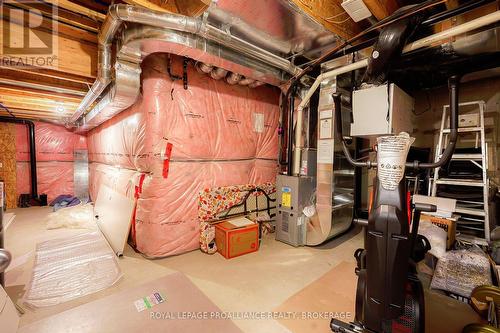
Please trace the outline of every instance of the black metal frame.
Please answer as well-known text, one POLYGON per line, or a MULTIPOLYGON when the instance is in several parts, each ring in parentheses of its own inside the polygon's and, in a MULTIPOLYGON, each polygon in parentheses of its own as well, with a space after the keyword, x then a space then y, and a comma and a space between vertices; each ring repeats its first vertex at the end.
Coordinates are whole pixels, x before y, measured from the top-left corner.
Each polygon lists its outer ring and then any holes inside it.
POLYGON ((242 215, 246 215, 250 213, 266 211, 271 218, 276 215, 271 213, 271 209, 275 209, 277 206, 271 206, 271 202, 276 202, 276 199, 272 199, 263 189, 258 187, 249 190, 242 201, 242 202, 229 208, 226 212, 226 214, 219 217, 222 219, 242 215), (255 196, 256 204, 256 210, 248 211, 247 206, 248 208, 247 201, 253 192, 254 193, 258 192, 263 194, 267 200, 267 207, 260 209, 258 207, 258 196, 255 196), (238 213, 230 214, 231 210, 244 205, 244 209, 243 213, 238 213))

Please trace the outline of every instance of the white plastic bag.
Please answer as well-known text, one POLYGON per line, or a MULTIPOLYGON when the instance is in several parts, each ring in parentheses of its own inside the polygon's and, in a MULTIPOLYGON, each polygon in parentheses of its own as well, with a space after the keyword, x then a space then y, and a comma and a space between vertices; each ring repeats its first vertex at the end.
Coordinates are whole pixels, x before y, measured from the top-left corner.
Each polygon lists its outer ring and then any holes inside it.
POLYGON ((87 229, 96 230, 97 226, 93 218, 93 205, 88 203, 60 209, 55 212, 49 214, 45 220, 48 229, 68 228, 73 229, 87 229))
POLYGON ((439 259, 446 254, 447 238, 447 234, 445 230, 429 222, 421 222, 419 226, 418 234, 426 237, 429 241, 431 245, 431 250, 428 252, 439 259))
POLYGON ((405 174, 405 165, 409 149, 415 138, 410 137, 408 133, 402 131, 400 134, 393 136, 383 136, 377 138, 377 174, 378 178, 381 183, 383 188, 387 190, 395 190, 405 174))

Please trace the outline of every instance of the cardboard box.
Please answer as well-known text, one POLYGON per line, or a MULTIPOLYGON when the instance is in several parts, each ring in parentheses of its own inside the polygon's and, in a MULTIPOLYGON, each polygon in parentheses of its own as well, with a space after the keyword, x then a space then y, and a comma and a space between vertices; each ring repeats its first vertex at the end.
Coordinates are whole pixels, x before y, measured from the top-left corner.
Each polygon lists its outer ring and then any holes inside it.
POLYGON ((421 214, 420 223, 424 223, 429 222, 443 229, 447 232, 447 251, 451 248, 455 241, 456 235, 456 226, 459 215, 454 214, 449 218, 440 217, 427 214, 421 214))
POLYGON ((215 239, 218 252, 226 258, 228 259, 249 253, 257 251, 259 246, 259 225, 245 218, 240 217, 227 220, 216 224, 216 228, 215 239))

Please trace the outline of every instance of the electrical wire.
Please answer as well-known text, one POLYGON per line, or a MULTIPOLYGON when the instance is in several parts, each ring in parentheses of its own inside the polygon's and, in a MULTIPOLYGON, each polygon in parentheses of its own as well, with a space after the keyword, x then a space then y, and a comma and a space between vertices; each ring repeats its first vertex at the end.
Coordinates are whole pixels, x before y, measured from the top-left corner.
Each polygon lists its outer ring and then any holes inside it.
POLYGON ((349 17, 344 20, 342 21, 332 21, 324 19, 328 22, 334 24, 341 24, 346 22, 352 19, 349 17))
POLYGON ((8 113, 14 118, 16 118, 16 117, 11 111, 11 110, 1 103, 0 102, 0 107, 6 111, 8 113))
POLYGON ((324 20, 330 20, 349 13, 346 12, 344 11, 340 13, 330 17, 324 18, 324 20))

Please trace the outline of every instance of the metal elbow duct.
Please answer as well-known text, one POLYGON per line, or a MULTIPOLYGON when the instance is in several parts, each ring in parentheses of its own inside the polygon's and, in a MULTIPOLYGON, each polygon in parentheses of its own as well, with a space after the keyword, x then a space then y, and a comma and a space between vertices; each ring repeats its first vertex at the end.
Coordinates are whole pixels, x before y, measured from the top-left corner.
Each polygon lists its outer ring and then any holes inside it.
POLYGON ((247 78, 243 78, 237 83, 240 85, 244 85, 242 86, 249 85, 255 82, 255 80, 253 79, 247 78))
POLYGON ((222 68, 216 68, 212 70, 210 74, 211 77, 216 80, 219 80, 223 78, 227 75, 228 71, 222 68))
MULTIPOLYGON (((110 5, 108 14, 100 30, 98 38, 99 45, 98 66, 98 72, 95 82, 70 119, 70 123, 76 123, 86 111, 104 91, 111 81, 111 45, 116 34, 124 22, 130 22, 152 27, 158 27, 165 31, 173 31, 195 35, 216 43, 247 56, 293 75, 298 74, 301 70, 289 61, 261 48, 210 25, 204 19, 153 11, 143 8, 122 4, 110 5)), ((138 56, 140 60, 142 52, 139 52, 138 56)), ((218 76, 222 75, 220 70, 218 76)), ((197 46, 189 45, 193 48, 197 46)))
POLYGON ((261 86, 265 84, 264 82, 256 81, 254 82, 249 84, 250 89, 251 88, 255 88, 261 86))
POLYGON ((226 82, 231 85, 235 85, 239 83, 241 81, 242 77, 240 74, 234 73, 230 73, 226 78, 226 82))
POLYGON ((213 70, 213 66, 209 65, 206 64, 201 62, 197 62, 195 66, 198 71, 198 72, 208 74, 213 70))

